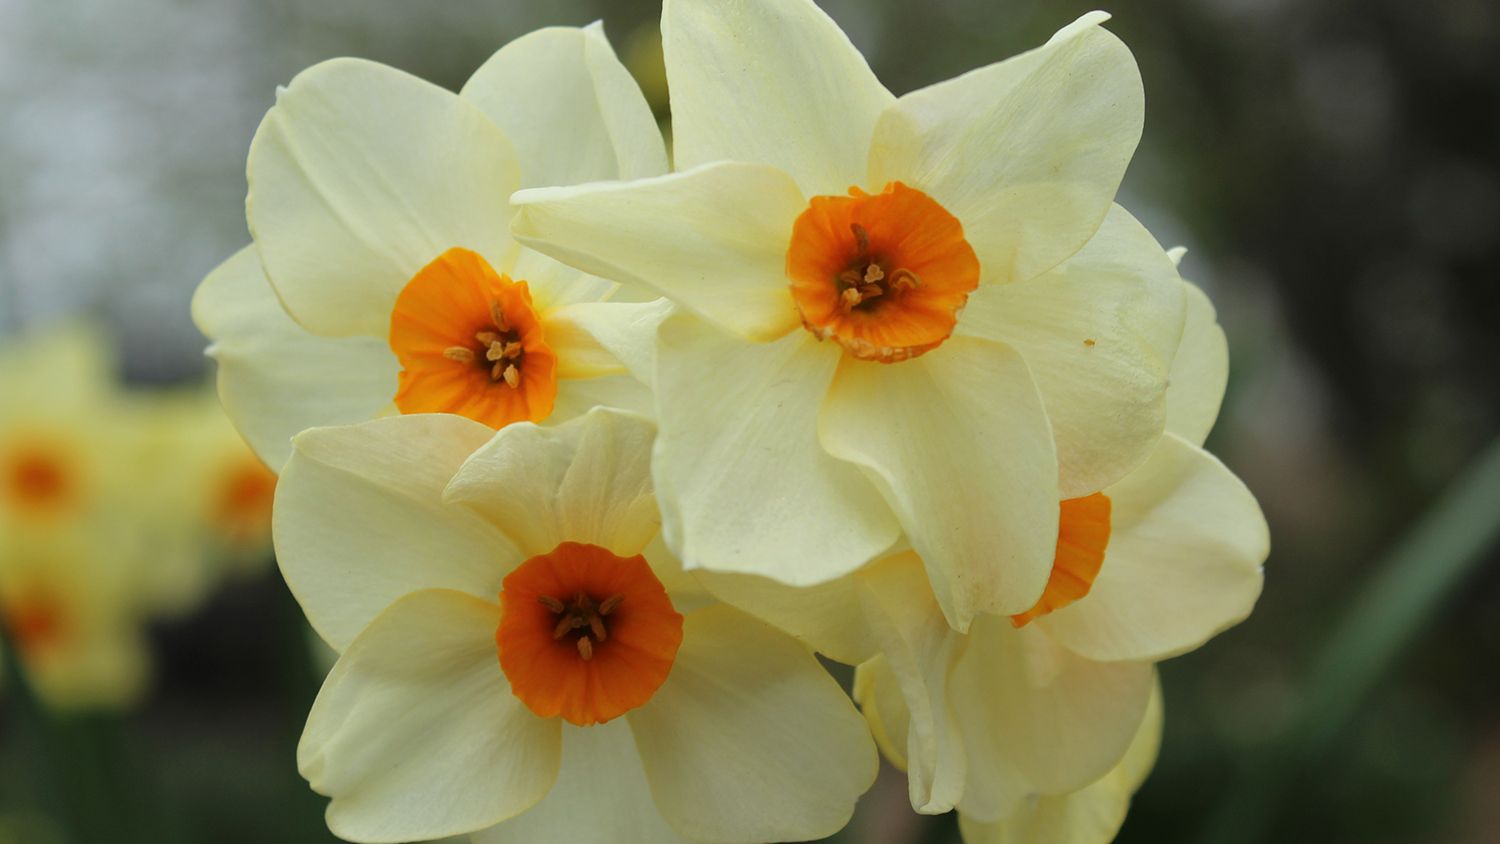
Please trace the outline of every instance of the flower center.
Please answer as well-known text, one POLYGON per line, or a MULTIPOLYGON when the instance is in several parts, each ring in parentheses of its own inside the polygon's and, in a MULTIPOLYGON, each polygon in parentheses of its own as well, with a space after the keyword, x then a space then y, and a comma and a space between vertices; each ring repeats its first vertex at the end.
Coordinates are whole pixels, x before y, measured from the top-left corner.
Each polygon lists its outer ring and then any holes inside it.
POLYGON ((33 589, 0 607, 0 619, 19 653, 23 655, 32 656, 51 647, 62 639, 65 629, 65 616, 61 603, 49 592, 39 589, 33 589))
POLYGON ((936 347, 953 332, 958 313, 979 281, 979 264, 957 218, 924 193, 893 181, 879 194, 868 194, 853 186, 849 196, 815 196, 794 224, 786 264, 792 295, 806 327, 820 339, 834 339, 855 357, 888 363, 909 359, 936 347))
POLYGON ((247 545, 260 542, 269 535, 277 477, 258 458, 247 452, 235 458, 226 475, 220 493, 217 511, 219 528, 223 535, 232 542, 247 545))
POLYGON ((533 306, 528 285, 497 273, 481 255, 455 246, 418 272, 399 293, 392 315, 389 342, 401 365, 395 402, 402 413, 445 412, 462 415, 498 429, 516 421, 540 422, 551 414, 556 396, 556 356, 545 341, 543 326, 533 306))
POLYGON ((668 676, 681 641, 683 616, 676 612, 663 586, 642 556, 624 558, 595 545, 565 542, 550 552, 527 559, 504 579, 501 592, 502 618, 496 634, 499 661, 515 695, 540 717, 561 717, 581 727, 607 721, 647 702, 668 676))
POLYGON ((1033 620, 1075 602, 1088 594, 1102 566, 1111 531, 1111 501, 1102 493, 1061 501, 1058 543, 1052 570, 1042 596, 1032 608, 1022 613, 1011 616, 1013 626, 1019 628, 1033 620))
POLYGON ((45 516, 62 510, 76 492, 76 485, 66 458, 49 445, 24 446, 13 451, 5 460, 3 483, 5 497, 20 511, 34 515, 45 516))

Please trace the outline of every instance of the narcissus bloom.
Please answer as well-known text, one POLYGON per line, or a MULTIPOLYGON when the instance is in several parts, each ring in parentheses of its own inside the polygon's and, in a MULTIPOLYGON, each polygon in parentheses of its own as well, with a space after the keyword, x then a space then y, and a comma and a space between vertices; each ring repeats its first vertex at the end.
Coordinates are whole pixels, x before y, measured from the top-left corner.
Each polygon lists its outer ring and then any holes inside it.
POLYGON ((658 291, 685 309, 660 327, 653 376, 661 431, 654 464, 668 542, 691 565, 724 572, 767 574, 793 586, 828 582, 881 554, 904 532, 925 561, 945 616, 963 631, 977 613, 1020 613, 1036 603, 1050 572, 1060 499, 1084 496, 1114 483, 1145 460, 1164 427, 1166 374, 1182 330, 1182 294, 1173 264, 1147 232, 1112 200, 1142 130, 1142 85, 1131 53, 1090 14, 1062 30, 1043 47, 897 99, 881 85, 842 32, 809 0, 775 0, 727 5, 699 0, 667 0, 661 25, 672 97, 676 174, 624 183, 526 190, 513 197, 519 240, 585 271, 658 291))
POLYGON ((476 843, 561 840, 638 842, 803 840, 830 835, 845 823, 876 772, 874 743, 849 700, 800 643, 771 626, 707 597, 661 543, 648 464, 654 427, 643 417, 600 409, 552 428, 521 422, 498 431, 451 414, 408 415, 301 433, 281 477, 274 519, 278 556, 286 579, 314 627, 341 654, 311 711, 298 753, 299 768, 316 790, 331 797, 327 822, 338 836, 355 841, 395 842, 473 832, 476 843))
POLYGON ((907 767, 913 807, 932 814, 958 808, 971 825, 1004 824, 1020 810, 1085 789, 1119 765, 1148 712, 1156 661, 1187 652, 1248 615, 1259 594, 1268 543, 1265 521, 1250 491, 1200 446, 1222 400, 1226 356, 1211 306, 1200 292, 1183 284, 1192 306, 1168 393, 1169 429, 1142 466, 1096 494, 1060 502, 1060 528, 1052 535, 1054 563, 1047 587, 1033 606, 1011 616, 980 614, 966 635, 947 625, 915 552, 896 553, 844 579, 809 591, 743 583, 743 576, 704 575, 704 584, 839 659, 863 660, 855 693, 876 728, 900 748, 892 757, 907 767), (839 626, 809 620, 816 605, 839 626))
POLYGON ((291 436, 308 427, 358 421, 389 413, 451 412, 497 428, 518 421, 563 421, 597 404, 643 406, 650 400, 594 335, 626 329, 644 305, 604 304, 616 287, 522 248, 511 239, 509 195, 519 187, 658 175, 667 168, 663 141, 644 99, 596 25, 585 29, 553 28, 530 33, 496 52, 457 95, 381 64, 349 59, 327 61, 302 72, 283 90, 259 128, 249 154, 247 215, 254 242, 208 275, 195 298, 194 316, 219 364, 219 390, 231 419, 268 465, 279 469, 289 453, 291 436))

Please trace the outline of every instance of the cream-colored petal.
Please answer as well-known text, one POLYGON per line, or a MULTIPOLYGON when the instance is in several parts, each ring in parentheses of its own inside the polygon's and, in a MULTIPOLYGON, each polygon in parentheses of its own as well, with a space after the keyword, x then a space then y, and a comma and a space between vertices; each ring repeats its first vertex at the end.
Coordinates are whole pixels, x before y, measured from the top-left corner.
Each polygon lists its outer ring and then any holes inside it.
POLYGON ((1166 430, 1200 447, 1204 443, 1217 418, 1228 381, 1229 367, 1227 337, 1217 321, 1215 308, 1204 292, 1196 286, 1184 281, 1186 312, 1182 341, 1172 362, 1167 397, 1166 430))
POLYGON ((649 388, 629 375, 620 375, 581 379, 568 379, 560 381, 553 411, 544 424, 552 426, 567 422, 600 407, 628 411, 651 419, 655 412, 654 397, 649 388))
POLYGON ((540 803, 517 817, 471 836, 474 844, 539 844, 543 842, 608 842, 612 844, 690 844, 667 824, 654 803, 629 725, 623 718, 588 727, 562 724, 562 762, 555 786, 540 803))
POLYGON ((289 318, 264 275, 253 248, 246 246, 210 273, 196 291, 191 305, 194 322, 211 341, 207 354, 216 361, 218 395, 235 427, 269 467, 280 468, 291 454, 291 437, 307 428, 358 422, 378 415, 393 402, 399 365, 384 339, 365 337, 332 338, 313 335, 289 318))
POLYGON ((810 0, 763 0, 753 3, 724 3, 707 0, 666 0, 662 16, 663 45, 672 103, 674 157, 679 170, 721 160, 769 163, 791 174, 807 195, 843 194, 850 186, 863 184, 872 134, 881 111, 894 101, 840 28, 810 0))
POLYGON ((801 325, 784 272, 792 223, 806 205, 794 182, 784 172, 763 164, 720 163, 666 176, 632 182, 525 190, 510 198, 517 212, 511 229, 517 238, 532 248, 594 275, 656 292, 726 328, 755 340, 774 340, 801 325))
POLYGON ((848 822, 858 797, 874 782, 878 760, 868 730, 846 695, 806 649, 777 630, 728 606, 718 605, 686 615, 681 647, 669 678, 647 704, 627 714, 657 806, 678 833, 693 840, 730 843, 809 840, 831 835, 848 822))
POLYGON ((856 667, 852 691, 853 698, 857 702, 881 753, 892 766, 904 772, 908 770, 907 750, 911 726, 910 713, 902 696, 902 689, 885 657, 878 653, 870 659, 856 667))
POLYGON ((558 352, 560 377, 592 377, 603 374, 621 374, 627 372, 647 386, 654 383, 657 329, 674 308, 666 298, 643 303, 588 302, 567 306, 545 314, 547 342, 558 352))
POLYGON ((920 559, 910 551, 880 562, 854 576, 863 613, 893 679, 898 683, 906 713, 907 737, 905 750, 910 802, 917 812, 936 815, 953 809, 963 794, 967 763, 966 741, 948 699, 948 677, 964 650, 968 638, 951 629, 930 588, 920 559))
POLYGON ((1114 205, 1096 235, 1074 256, 1051 272, 1019 284, 984 286, 973 294, 960 318, 958 331, 1011 344, 1024 358, 1040 390, 1057 443, 1061 489, 1064 499, 1098 492, 1143 462, 1166 425, 1168 373, 1183 333, 1184 309, 1182 286, 1172 262, 1148 231, 1121 207, 1114 205))
POLYGON ((1076 790, 1106 774, 1124 755, 1144 718, 1154 682, 1153 665, 1142 662, 1098 662, 1085 659, 1062 647, 1034 625, 1016 629, 1002 616, 982 616, 975 621, 967 651, 954 671, 952 682, 955 695, 962 688, 989 711, 994 745, 971 750, 971 755, 989 751, 1013 764, 1037 793, 1061 793, 1076 790))
POLYGON ((534 306, 541 314, 574 304, 599 302, 612 298, 620 286, 615 283, 583 272, 530 249, 520 248, 509 267, 496 267, 516 281, 525 281, 532 295, 534 306))
POLYGON ((931 195, 959 218, 981 262, 984 283, 1028 280, 1060 263, 1082 247, 1103 219, 1141 135, 1145 98, 1139 71, 1127 46, 1098 25, 1109 15, 1093 11, 1057 33, 1042 47, 903 96, 878 122, 871 157, 869 184, 876 187, 898 179, 931 195))
POLYGON ((558 719, 537 719, 513 693, 497 661, 494 638, 500 617, 499 605, 449 590, 425 590, 405 596, 374 619, 350 645, 329 674, 313 706, 297 752, 298 769, 316 791, 332 798, 326 816, 332 833, 355 842, 400 842, 432 839, 486 828, 529 809, 553 788, 561 755, 558 719))
POLYGON ((690 568, 758 574, 795 586, 822 583, 853 571, 893 544, 900 528, 875 489, 856 469, 829 456, 818 443, 817 415, 842 353, 837 345, 820 343, 804 330, 768 344, 749 344, 687 314, 675 314, 661 326, 657 374, 660 429, 653 466, 667 541, 690 568))
POLYGON ((1161 696, 1159 690, 1153 695, 1141 727, 1122 761, 1104 777, 1077 791, 1059 795, 1041 795, 1020 805, 1008 816, 998 822, 984 823, 961 811, 959 819, 961 835, 966 844, 1106 844, 1113 841, 1125 819, 1133 793, 1155 762, 1162 726, 1161 696))
POLYGON ((876 654, 876 645, 865 622, 853 576, 840 577, 823 583, 804 586, 790 586, 770 578, 754 574, 700 570, 696 573, 698 581, 717 598, 781 629, 830 659, 850 665, 862 664, 876 654))
POLYGON ((667 158, 660 131, 642 93, 605 38, 601 22, 584 28, 550 27, 530 32, 504 46, 476 71, 459 94, 475 104, 509 136, 519 159, 523 186, 568 185, 591 181, 638 178, 658 175, 667 171, 667 158))
POLYGON ((299 435, 278 484, 273 521, 277 558, 284 578, 314 628, 335 650, 342 650, 376 615, 401 596, 421 589, 446 587, 489 599, 498 595, 502 578, 519 558, 508 538, 466 509, 443 506, 441 492, 468 455, 488 441, 494 432, 486 426, 461 417, 435 414, 388 417, 348 427, 314 429, 299 435))
POLYGON ((1021 357, 1007 345, 985 339, 954 336, 933 351, 903 363, 883 364, 844 358, 819 419, 819 437, 830 455, 859 465, 882 492, 925 563, 936 595, 951 625, 964 632, 977 612, 1017 613, 1028 609, 1040 596, 1052 566, 1058 527, 1057 465, 1051 434, 1040 398, 1021 357))
POLYGON ((1172 434, 1164 436, 1146 464, 1104 492, 1111 500, 1111 532, 1103 564, 1087 596, 1036 621, 1062 644, 1085 657, 1102 660, 1159 660, 1192 650, 1216 634, 1246 618, 1262 590, 1262 565, 1270 549, 1267 524, 1251 491, 1214 457, 1172 434))
POLYGON ((528 557, 552 551, 562 541, 594 544, 626 557, 639 553, 659 530, 650 474, 650 457, 655 428, 649 420, 633 414, 601 408, 553 428, 526 423, 510 424, 470 457, 455 474, 444 495, 446 501, 474 511, 507 534, 528 557))
POLYGON ((321 334, 387 336, 394 298, 416 272, 452 246, 478 251, 497 267, 508 266, 516 248, 508 233, 510 210, 505 199, 520 185, 515 159, 505 135, 473 104, 436 86, 389 67, 358 59, 333 59, 304 70, 280 94, 255 135, 249 152, 247 218, 265 271, 287 309, 301 325, 321 334))

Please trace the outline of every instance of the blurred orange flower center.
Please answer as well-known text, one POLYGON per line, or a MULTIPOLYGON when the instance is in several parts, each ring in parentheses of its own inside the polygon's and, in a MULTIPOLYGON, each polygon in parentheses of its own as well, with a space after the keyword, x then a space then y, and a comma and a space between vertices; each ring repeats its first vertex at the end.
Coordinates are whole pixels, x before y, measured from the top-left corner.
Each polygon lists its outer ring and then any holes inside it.
POLYGON ((1104 493, 1096 493, 1085 497, 1061 501, 1059 534, 1053 567, 1042 596, 1031 609, 1011 617, 1012 625, 1019 628, 1033 620, 1075 602, 1088 594, 1101 568, 1111 531, 1111 501, 1104 493))
POLYGON ((0 608, 0 619, 18 651, 24 655, 33 655, 55 644, 62 638, 65 628, 65 616, 61 605, 53 596, 42 590, 30 591, 0 608))
POLYGON ((667 678, 681 642, 683 620, 643 556, 622 557, 595 545, 565 542, 549 553, 529 558, 504 579, 501 592, 502 618, 496 634, 499 661, 515 695, 540 717, 561 717, 581 727, 607 721, 646 703, 667 678))
POLYGON ((52 449, 44 447, 24 447, 13 452, 6 461, 4 481, 6 496, 18 510, 35 514, 44 514, 60 510, 73 495, 75 485, 66 460, 52 449))
POLYGON ((233 462, 226 473, 218 504, 218 523, 223 534, 232 542, 247 544, 257 542, 269 535, 277 477, 257 458, 247 453, 233 462))
POLYGON ((952 333, 959 311, 979 282, 979 261, 963 235, 961 222, 931 197, 900 182, 892 182, 876 195, 851 187, 848 196, 815 196, 794 223, 786 269, 794 301, 806 327, 821 339, 834 339, 855 357, 889 363, 908 359, 935 348, 952 333))
POLYGON ((451 248, 418 272, 401 291, 392 312, 389 343, 401 366, 395 403, 402 413, 443 412, 462 415, 498 429, 516 421, 540 422, 551 414, 556 396, 556 356, 547 343, 527 285, 496 272, 483 257, 467 249, 451 248))

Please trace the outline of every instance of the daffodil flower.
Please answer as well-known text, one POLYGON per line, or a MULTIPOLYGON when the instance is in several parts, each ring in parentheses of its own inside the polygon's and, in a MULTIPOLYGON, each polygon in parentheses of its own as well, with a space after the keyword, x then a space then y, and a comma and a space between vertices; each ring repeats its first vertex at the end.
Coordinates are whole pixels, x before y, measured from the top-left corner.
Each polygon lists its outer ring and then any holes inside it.
POLYGON ((701 580, 711 591, 798 636, 836 659, 861 662, 855 693, 890 756, 908 770, 911 802, 921 812, 938 813, 956 808, 974 825, 1000 824, 1037 800, 1069 796, 1106 776, 1127 753, 1150 707, 1156 662, 1191 650, 1248 615, 1261 590, 1268 541, 1266 524, 1253 496, 1232 473, 1200 447, 1218 411, 1227 374, 1227 352, 1211 306, 1199 290, 1181 282, 1191 306, 1168 397, 1169 429, 1142 466, 1100 492, 1054 504, 1060 515, 1048 585, 1033 606, 1012 615, 981 614, 965 635, 948 626, 915 551, 899 551, 846 578, 807 591, 744 575, 704 574, 701 580))
POLYGON ((648 463, 655 428, 644 417, 599 408, 559 426, 510 425, 497 433, 472 420, 445 414, 408 415, 301 433, 281 476, 275 510, 276 541, 283 574, 315 629, 341 654, 314 704, 298 752, 298 766, 316 791, 329 796, 328 825, 338 836, 354 841, 391 842, 472 833, 476 843, 560 840, 633 842, 806 840, 831 834, 844 824, 875 773, 876 753, 868 731, 849 700, 804 647, 782 631, 708 597, 661 543, 648 463))
POLYGON ((903 532, 922 556, 948 622, 965 631, 977 613, 1016 614, 1034 605, 1049 576, 1060 499, 1098 492, 1143 462, 1164 429, 1166 375, 1183 327, 1182 295, 1173 263, 1140 224, 1111 202, 1143 128, 1143 92, 1130 50, 1099 25, 1107 15, 1087 14, 1039 48, 896 99, 882 86, 844 34, 809 0, 725 4, 698 0, 666 0, 662 24, 678 173, 628 182, 524 190, 516 195, 514 231, 522 242, 584 271, 658 291, 686 310, 661 324, 651 366, 661 430, 654 464, 668 543, 693 566, 715 571, 765 574, 799 587, 828 582, 882 554, 903 532))
POLYGON ((596 26, 538 30, 503 47, 455 94, 399 71, 368 61, 336 58, 299 73, 263 120, 249 151, 247 216, 254 243, 210 273, 195 296, 194 315, 219 365, 219 391, 230 417, 267 464, 278 470, 289 454, 291 436, 308 427, 359 421, 390 413, 452 412, 498 428, 515 421, 560 422, 598 404, 646 406, 647 394, 595 336, 630 324, 653 305, 604 303, 617 287, 522 248, 511 239, 509 195, 519 187, 650 176, 666 170, 661 134, 639 90, 596 26))

